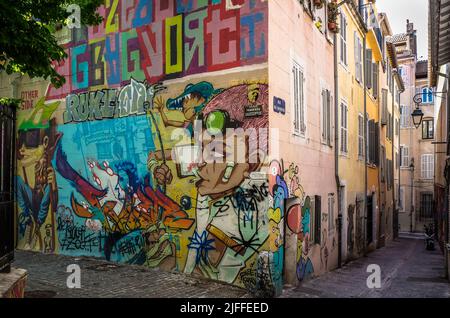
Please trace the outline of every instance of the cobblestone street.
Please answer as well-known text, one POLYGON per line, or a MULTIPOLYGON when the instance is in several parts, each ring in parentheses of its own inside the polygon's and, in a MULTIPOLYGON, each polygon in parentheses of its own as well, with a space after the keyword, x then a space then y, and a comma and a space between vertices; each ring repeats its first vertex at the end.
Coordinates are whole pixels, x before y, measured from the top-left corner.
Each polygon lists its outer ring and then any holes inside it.
POLYGON ((404 237, 397 240, 380 249, 342 267, 342 268, 306 282, 295 288, 286 289, 281 297, 314 298, 395 298, 450 298, 450 284, 444 277, 444 260, 438 248, 434 251, 426 251, 423 238, 408 238, 404 237), (365 283, 370 273, 365 272, 369 264, 378 264, 381 268, 381 289, 369 289, 365 283))
MULTIPOLYGON (((245 291, 238 288, 180 274, 168 273, 139 266, 122 265, 84 257, 78 258, 21 251, 17 251, 14 266, 27 269, 29 273, 25 297, 184 297, 210 297, 229 298, 252 297, 245 291), (67 265, 77 263, 81 269, 81 289, 70 289, 65 286, 69 273, 66 272, 67 265)), ((282 298, 327 298, 331 297, 346 298, 363 297, 367 298, 424 297, 450 298, 450 284, 444 278, 444 260, 438 250, 432 252, 426 251, 422 239, 401 238, 367 256, 346 265, 342 268, 306 282, 295 288, 285 288, 282 298), (366 271, 368 264, 376 264, 381 267, 382 289, 367 289, 366 280, 369 275, 366 271)))
POLYGON ((204 297, 213 298, 234 298, 249 297, 246 291, 235 287, 195 278, 180 274, 170 273, 138 266, 111 263, 101 260, 83 257, 77 258, 64 256, 23 251, 17 250, 15 256, 14 267, 25 268, 28 272, 28 278, 25 293, 25 298, 54 297, 61 298, 82 297, 90 298, 94 297, 145 298, 200 298, 204 297), (78 264, 81 269, 81 289, 67 289, 66 281, 70 273, 65 272, 69 264, 78 264))

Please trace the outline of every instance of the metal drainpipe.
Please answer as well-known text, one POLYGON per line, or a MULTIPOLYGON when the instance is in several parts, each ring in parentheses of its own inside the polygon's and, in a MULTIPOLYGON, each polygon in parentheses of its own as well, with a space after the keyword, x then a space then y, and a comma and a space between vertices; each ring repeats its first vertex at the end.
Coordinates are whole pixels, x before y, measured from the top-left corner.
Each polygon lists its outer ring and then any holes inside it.
MULTIPOLYGON (((393 93, 392 104, 392 115, 391 128, 393 133, 392 134, 391 146, 392 151, 391 152, 392 166, 392 170, 391 174, 392 178, 392 208, 393 206, 392 213, 392 220, 394 220, 394 216, 396 208, 395 199, 395 170, 394 168, 395 160, 394 139, 396 127, 395 126, 395 97, 396 99, 395 93, 395 89, 393 93)), ((392 230, 394 230, 393 227, 392 230)))
POLYGON ((334 33, 334 76, 335 104, 335 114, 334 118, 335 122, 335 132, 334 136, 335 154, 335 175, 337 190, 338 219, 338 268, 342 267, 341 266, 342 260, 342 215, 343 211, 341 209, 340 179, 339 174, 339 128, 337 123, 339 122, 339 100, 338 65, 338 58, 337 39, 337 35, 338 34, 334 33))
POLYGON ((365 149, 364 156, 364 169, 365 173, 364 178, 364 199, 363 216, 364 214, 363 223, 363 234, 364 232, 363 238, 364 242, 363 243, 364 249, 363 247, 364 256, 368 255, 367 254, 367 237, 366 239, 367 231, 367 195, 368 179, 367 156, 367 137, 368 139, 367 132, 367 119, 368 121, 367 114, 367 99, 366 76, 366 71, 367 73, 366 64, 366 43, 367 35, 368 34, 364 33, 363 42, 363 63, 364 69, 363 76, 364 100, 364 144, 365 142, 364 149, 365 149))
MULTIPOLYGON (((398 135, 398 148, 399 146, 398 153, 398 191, 399 199, 400 201, 401 181, 401 159, 402 161, 400 149, 401 149, 401 123, 400 125, 401 117, 401 99, 400 101, 399 108, 400 112, 399 125, 398 130, 399 128, 398 135)), ((395 225, 396 227, 396 234, 397 234, 395 238, 398 238, 400 229, 399 222, 399 212, 401 211, 398 211, 396 220, 397 224, 395 225)), ((403 206, 406 202, 402 202, 403 206)))
MULTIPOLYGON (((447 207, 446 220, 445 239, 446 243, 445 249, 445 266, 446 278, 449 279, 449 255, 450 247, 449 249, 450 244, 449 240, 450 222, 450 200, 449 185, 447 185, 446 190, 446 198, 447 204, 446 202, 447 207)), ((450 102, 449 104, 450 98, 450 79, 447 77, 447 93, 446 100, 445 104, 446 104, 447 121, 446 126, 447 130, 446 134, 447 148, 448 150, 448 146, 450 135, 450 102)))

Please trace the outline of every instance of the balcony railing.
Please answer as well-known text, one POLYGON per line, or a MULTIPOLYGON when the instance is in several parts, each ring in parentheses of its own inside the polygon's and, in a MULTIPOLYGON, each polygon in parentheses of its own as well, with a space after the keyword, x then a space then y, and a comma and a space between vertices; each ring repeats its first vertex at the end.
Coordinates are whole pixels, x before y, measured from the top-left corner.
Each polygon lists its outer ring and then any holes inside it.
POLYGON ((376 40, 382 57, 384 53, 384 37, 382 33, 381 28, 378 21, 378 17, 376 13, 374 4, 371 2, 366 2, 363 0, 354 0, 355 4, 358 8, 359 13, 364 21, 366 27, 369 32, 373 32, 374 36, 374 42, 376 38, 376 40))

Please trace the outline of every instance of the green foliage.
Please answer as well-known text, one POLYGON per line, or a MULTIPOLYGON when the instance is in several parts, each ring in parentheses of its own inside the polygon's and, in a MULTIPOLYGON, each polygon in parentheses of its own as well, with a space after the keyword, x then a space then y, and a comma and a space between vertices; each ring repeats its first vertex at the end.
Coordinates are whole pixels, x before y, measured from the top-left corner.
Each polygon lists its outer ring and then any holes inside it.
POLYGON ((21 103, 21 99, 5 98, 0 98, 0 105, 5 106, 10 106, 19 107, 20 103, 21 103))
POLYGON ((66 25, 71 13, 66 11, 67 6, 74 4, 79 5, 81 10, 81 23, 85 25, 97 25, 103 20, 96 11, 104 0, 0 0, 0 6, 0 60, 0 71, 4 70, 9 74, 16 72, 24 73, 32 77, 42 77, 48 79, 57 87, 63 86, 65 78, 56 72, 51 64, 55 61, 60 62, 67 57, 62 47, 58 45, 54 33, 56 24, 66 25))

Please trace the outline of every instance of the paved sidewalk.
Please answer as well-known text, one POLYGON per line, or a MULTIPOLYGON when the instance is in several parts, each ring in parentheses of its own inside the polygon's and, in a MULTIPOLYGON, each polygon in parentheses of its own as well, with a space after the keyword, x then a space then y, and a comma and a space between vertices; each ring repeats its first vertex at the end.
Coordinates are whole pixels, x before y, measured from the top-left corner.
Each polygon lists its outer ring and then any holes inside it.
POLYGON ((309 281, 305 282, 299 287, 286 289, 281 297, 316 298, 328 298, 332 297, 345 298, 355 298, 359 297, 370 298, 450 298, 450 283, 444 279, 444 259, 437 247, 435 251, 426 251, 424 240, 409 238, 401 238, 376 251, 341 268, 309 281), (382 285, 380 289, 369 289, 365 283, 370 273, 365 272, 369 264, 378 264, 381 268, 382 285))
MULTIPOLYGON (((171 273, 139 266, 112 263, 101 260, 82 257, 78 258, 21 251, 16 251, 16 259, 12 266, 24 268, 28 271, 28 278, 25 297, 118 297, 143 298, 152 297, 175 298, 199 298, 206 297, 229 298, 252 297, 246 291, 235 287, 181 274, 171 273), (67 265, 77 263, 81 269, 81 289, 69 289, 65 284, 70 273, 66 273, 67 265)), ((394 242, 389 242, 387 246, 346 265, 342 268, 303 283, 298 287, 285 289, 281 298, 315 298, 328 297, 351 298, 360 297, 373 298, 384 297, 388 298, 407 297, 431 297, 450 298, 450 284, 444 278, 444 260, 439 250, 431 252, 425 250, 424 240, 401 238, 394 242), (369 264, 376 264, 381 267, 382 289, 367 289, 366 280, 369 275, 366 271, 369 264)))
POLYGON ((118 264, 90 258, 77 258, 58 255, 21 251, 16 251, 14 266, 24 268, 28 271, 28 279, 24 297, 32 298, 49 297, 63 298, 80 297, 92 298, 96 297, 145 298, 201 298, 205 297, 216 298, 232 298, 251 297, 245 290, 231 286, 180 274, 165 272, 140 266, 118 264), (69 264, 78 264, 81 269, 81 289, 67 289, 66 281, 70 273, 65 272, 69 264))

